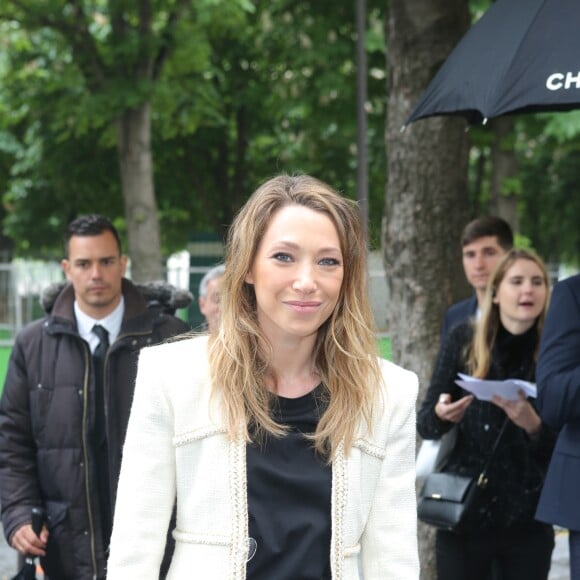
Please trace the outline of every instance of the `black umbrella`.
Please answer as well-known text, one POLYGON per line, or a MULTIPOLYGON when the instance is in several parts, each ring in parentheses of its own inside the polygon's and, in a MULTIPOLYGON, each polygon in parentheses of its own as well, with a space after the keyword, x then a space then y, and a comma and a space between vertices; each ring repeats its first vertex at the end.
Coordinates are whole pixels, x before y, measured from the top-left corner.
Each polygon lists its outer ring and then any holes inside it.
POLYGON ((580 0, 497 0, 456 46, 429 85, 405 124, 430 116, 458 114, 467 118, 470 123, 483 122, 490 118, 508 114, 541 111, 564 111, 580 107, 580 0))
MULTIPOLYGON (((24 558, 24 564, 18 574, 11 579, 13 580, 36 580, 36 557, 32 555, 26 555, 24 558)), ((32 529, 37 536, 40 534, 43 522, 43 509, 34 507, 36 508, 32 508, 32 529)))

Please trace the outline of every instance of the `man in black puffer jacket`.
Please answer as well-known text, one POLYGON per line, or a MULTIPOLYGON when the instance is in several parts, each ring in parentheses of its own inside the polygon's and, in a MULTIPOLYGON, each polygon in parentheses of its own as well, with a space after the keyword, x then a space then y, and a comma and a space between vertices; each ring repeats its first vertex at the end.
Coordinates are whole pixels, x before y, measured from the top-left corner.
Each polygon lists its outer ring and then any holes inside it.
POLYGON ((101 216, 92 215, 79 218, 69 225, 66 238, 67 258, 61 263, 69 282, 44 304, 48 315, 24 328, 18 335, 12 352, 0 406, 0 499, 4 531, 9 544, 20 552, 39 555, 45 572, 51 580, 100 580, 106 577, 105 567, 124 439, 132 401, 139 349, 189 330, 187 324, 170 314, 177 307, 187 306, 192 297, 188 292, 181 303, 167 303, 174 297, 165 285, 138 287, 125 278, 126 257, 122 255, 118 233, 109 220, 101 216), (45 526, 39 538, 31 530, 31 509, 37 505, 45 510, 45 526), (95 353, 100 349, 104 355, 99 359, 95 353))

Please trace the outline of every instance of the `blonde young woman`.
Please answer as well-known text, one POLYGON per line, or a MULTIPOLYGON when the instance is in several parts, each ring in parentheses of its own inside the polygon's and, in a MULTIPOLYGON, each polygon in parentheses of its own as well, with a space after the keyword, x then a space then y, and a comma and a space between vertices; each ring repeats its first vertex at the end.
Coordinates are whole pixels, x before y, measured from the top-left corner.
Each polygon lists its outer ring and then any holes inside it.
POLYGON ((107 576, 108 580, 157 579, 165 542, 165 532, 176 500, 175 551, 167 578, 302 580, 359 580, 359 555, 365 580, 418 578, 414 481, 414 403, 417 391, 417 376, 375 356, 375 342, 366 288, 366 250, 356 207, 319 180, 306 176, 279 176, 264 183, 241 209, 230 230, 221 293, 221 318, 218 332, 202 337, 193 337, 145 350, 140 357, 137 385, 125 447, 107 576))
POLYGON ((423 439, 438 439, 454 425, 458 425, 458 437, 445 471, 474 476, 480 472, 507 417, 508 423, 489 471, 489 502, 479 520, 463 533, 438 530, 436 540, 438 580, 486 580, 493 560, 500 567, 502 580, 547 580, 554 543, 552 527, 535 521, 534 514, 555 439, 554 433, 543 424, 535 408, 535 402, 521 394, 515 402, 495 396, 490 403, 475 399, 454 383, 459 371, 479 378, 496 379, 519 378, 534 382, 538 348, 549 296, 547 271, 541 259, 527 250, 510 250, 497 265, 488 282, 480 319, 475 324, 467 323, 454 328, 443 344, 429 388, 418 414, 418 430, 423 439))

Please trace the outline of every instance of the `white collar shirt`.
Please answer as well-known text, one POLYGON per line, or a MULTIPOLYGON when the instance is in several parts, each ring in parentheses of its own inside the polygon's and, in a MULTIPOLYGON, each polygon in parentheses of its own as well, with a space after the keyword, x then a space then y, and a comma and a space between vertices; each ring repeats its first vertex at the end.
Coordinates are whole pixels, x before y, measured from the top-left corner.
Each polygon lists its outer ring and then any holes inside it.
POLYGON ((92 354, 94 352, 100 341, 99 337, 92 330, 95 324, 99 324, 107 330, 109 337, 109 344, 113 344, 120 332, 125 309, 123 296, 121 296, 121 300, 115 309, 107 316, 99 320, 93 318, 89 316, 81 310, 76 299, 74 303, 74 311, 79 335, 88 343, 92 354))

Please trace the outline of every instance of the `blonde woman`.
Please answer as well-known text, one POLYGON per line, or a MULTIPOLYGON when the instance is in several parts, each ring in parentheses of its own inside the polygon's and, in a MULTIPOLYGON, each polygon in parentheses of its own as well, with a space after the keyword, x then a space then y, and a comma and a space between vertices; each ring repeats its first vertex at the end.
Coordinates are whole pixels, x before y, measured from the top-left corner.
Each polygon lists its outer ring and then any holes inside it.
POLYGON ((512 249, 503 257, 490 277, 485 295, 480 319, 474 325, 466 323, 455 328, 443 344, 429 388, 418 415, 418 430, 423 439, 437 439, 458 424, 458 439, 444 470, 474 477, 480 472, 507 417, 508 422, 489 472, 489 502, 477 521, 461 533, 438 530, 436 540, 438 580, 485 580, 489 575, 491 563, 495 560, 501 569, 501 580, 547 580, 554 541, 552 527, 534 521, 534 514, 555 439, 554 433, 543 424, 535 408, 535 402, 521 393, 516 401, 495 397, 489 402, 475 399, 454 383, 459 371, 476 377, 499 380, 517 378, 534 381, 539 342, 547 307, 549 292, 546 268, 540 258, 530 251, 512 249))
POLYGON ((239 212, 230 230, 221 293, 221 318, 218 332, 147 349, 140 357, 137 385, 125 447, 107 576, 108 580, 157 579, 172 508, 176 500, 175 550, 168 579, 198 578, 267 580, 359 580, 359 554, 365 580, 418 578, 414 484, 414 403, 417 391, 416 375, 378 358, 366 289, 366 249, 356 207, 323 183, 309 176, 279 176, 264 183, 239 212))

